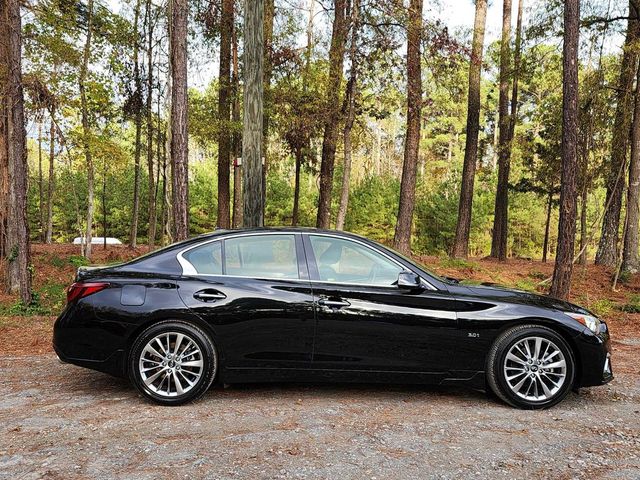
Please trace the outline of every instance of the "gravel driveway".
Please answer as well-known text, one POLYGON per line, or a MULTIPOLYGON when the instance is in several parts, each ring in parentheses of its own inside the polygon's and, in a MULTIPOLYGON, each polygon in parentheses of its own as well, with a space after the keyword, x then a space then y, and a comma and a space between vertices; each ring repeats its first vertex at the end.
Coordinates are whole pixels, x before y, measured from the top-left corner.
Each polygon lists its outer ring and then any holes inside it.
POLYGON ((53 355, 10 357, 0 355, 0 436, 0 478, 150 478, 286 478, 367 479, 554 478, 640 478, 640 378, 637 371, 638 339, 627 339, 622 347, 627 350, 628 364, 611 385, 574 392, 560 405, 548 411, 528 412, 506 407, 477 392, 448 388, 324 385, 251 385, 212 389, 200 402, 177 408, 158 407, 145 402, 126 381, 57 362, 53 355))

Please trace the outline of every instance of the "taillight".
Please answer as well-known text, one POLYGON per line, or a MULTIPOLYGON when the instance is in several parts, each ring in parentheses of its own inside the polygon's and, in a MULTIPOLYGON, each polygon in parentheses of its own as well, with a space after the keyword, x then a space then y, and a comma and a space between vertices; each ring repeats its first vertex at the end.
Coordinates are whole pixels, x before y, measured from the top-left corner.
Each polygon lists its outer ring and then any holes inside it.
POLYGON ((76 282, 70 286, 67 290, 67 302, 70 303, 74 301, 88 296, 98 292, 109 287, 109 283, 101 282, 90 282, 84 283, 80 282, 76 282))

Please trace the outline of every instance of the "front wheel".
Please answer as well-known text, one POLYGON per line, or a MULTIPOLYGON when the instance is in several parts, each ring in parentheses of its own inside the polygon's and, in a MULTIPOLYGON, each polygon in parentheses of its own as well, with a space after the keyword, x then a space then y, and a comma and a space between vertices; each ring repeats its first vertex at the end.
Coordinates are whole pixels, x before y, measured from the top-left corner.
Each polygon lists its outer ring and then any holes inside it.
POLYGON ((166 405, 179 405, 197 399, 209 389, 215 377, 217 369, 217 354, 214 346, 208 335, 199 328, 189 323, 178 321, 162 321, 143 331, 134 343, 129 360, 129 375, 136 388, 146 397, 158 403, 166 405))
POLYGON ((522 325, 511 328, 498 337, 489 353, 487 364, 487 380, 492 391, 500 398, 512 406, 528 409, 538 409, 551 407, 564 399, 573 386, 575 375, 575 362, 571 349, 560 335, 548 328, 536 325, 522 325))

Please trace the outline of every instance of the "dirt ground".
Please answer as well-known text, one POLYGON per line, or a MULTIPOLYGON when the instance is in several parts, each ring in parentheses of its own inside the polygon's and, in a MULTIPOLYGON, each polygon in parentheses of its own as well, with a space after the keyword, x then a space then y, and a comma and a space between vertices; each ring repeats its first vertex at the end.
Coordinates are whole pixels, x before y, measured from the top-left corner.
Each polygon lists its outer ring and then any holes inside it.
MULTIPOLYGON (((58 478, 63 479, 86 478, 205 478, 404 479, 529 478, 640 479, 640 378, 637 373, 619 373, 611 385, 574 392, 554 409, 534 412, 515 410, 474 391, 448 388, 328 385, 247 385, 213 389, 197 403, 177 408, 155 406, 144 401, 126 381, 73 366, 59 364, 53 355, 0 357, 0 435, 0 478, 58 478)), ((626 362, 635 362, 640 337, 616 344, 626 362)))
MULTIPOLYGON (((177 408, 159 407, 146 402, 126 381, 58 362, 50 347, 52 315, 0 316, 0 478, 52 479, 99 478, 197 478, 412 479, 520 478, 589 479, 640 479, 640 315, 620 310, 640 289, 640 280, 632 279, 617 292, 611 292, 606 271, 590 266, 576 277, 573 300, 601 308, 613 332, 613 366, 616 379, 607 386, 579 390, 551 410, 535 412, 514 410, 479 392, 453 388, 371 385, 248 385, 214 388, 197 403, 177 408)), ((545 276, 553 266, 518 259, 502 265, 483 260, 451 264, 438 259, 426 258, 441 274, 527 286, 545 276)), ((69 282, 76 267, 60 263, 69 252, 35 246, 36 288, 48 281, 69 282)), ((125 254, 105 252, 105 260, 116 260, 125 254)), ((0 297, 0 307, 14 300, 0 297)))

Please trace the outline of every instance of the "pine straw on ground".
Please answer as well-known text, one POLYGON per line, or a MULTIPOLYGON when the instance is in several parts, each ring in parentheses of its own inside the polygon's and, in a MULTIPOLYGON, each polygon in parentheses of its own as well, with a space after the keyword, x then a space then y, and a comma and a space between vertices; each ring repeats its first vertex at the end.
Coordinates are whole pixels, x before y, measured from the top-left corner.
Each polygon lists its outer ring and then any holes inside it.
MULTIPOLYGON (((73 280, 80 258, 79 246, 32 244, 32 262, 34 266, 34 289, 41 293, 42 299, 55 306, 49 314, 0 316, 0 335, 3 339, 0 355, 27 355, 51 352, 51 332, 58 306, 64 304, 64 297, 52 299, 46 295, 62 295, 61 287, 52 294, 45 289, 47 285, 69 285, 73 280)), ((611 287, 612 270, 593 265, 575 267, 571 300, 594 310, 609 322, 614 340, 614 350, 623 362, 617 368, 634 370, 633 357, 638 348, 635 342, 640 336, 640 313, 628 313, 622 310, 635 296, 640 295, 640 275, 633 275, 614 292, 611 287), (630 344, 626 339, 634 339, 630 344)), ((539 284, 552 274, 554 264, 522 259, 512 259, 504 263, 488 259, 471 259, 467 261, 458 261, 445 258, 424 256, 417 260, 438 274, 477 282, 487 282, 545 293, 546 286, 539 284)), ((148 252, 147 246, 131 249, 124 246, 108 246, 106 250, 101 246, 94 246, 93 264, 108 264, 131 259, 148 252)), ((6 310, 17 302, 17 298, 3 293, 0 297, 0 309, 6 310)))

